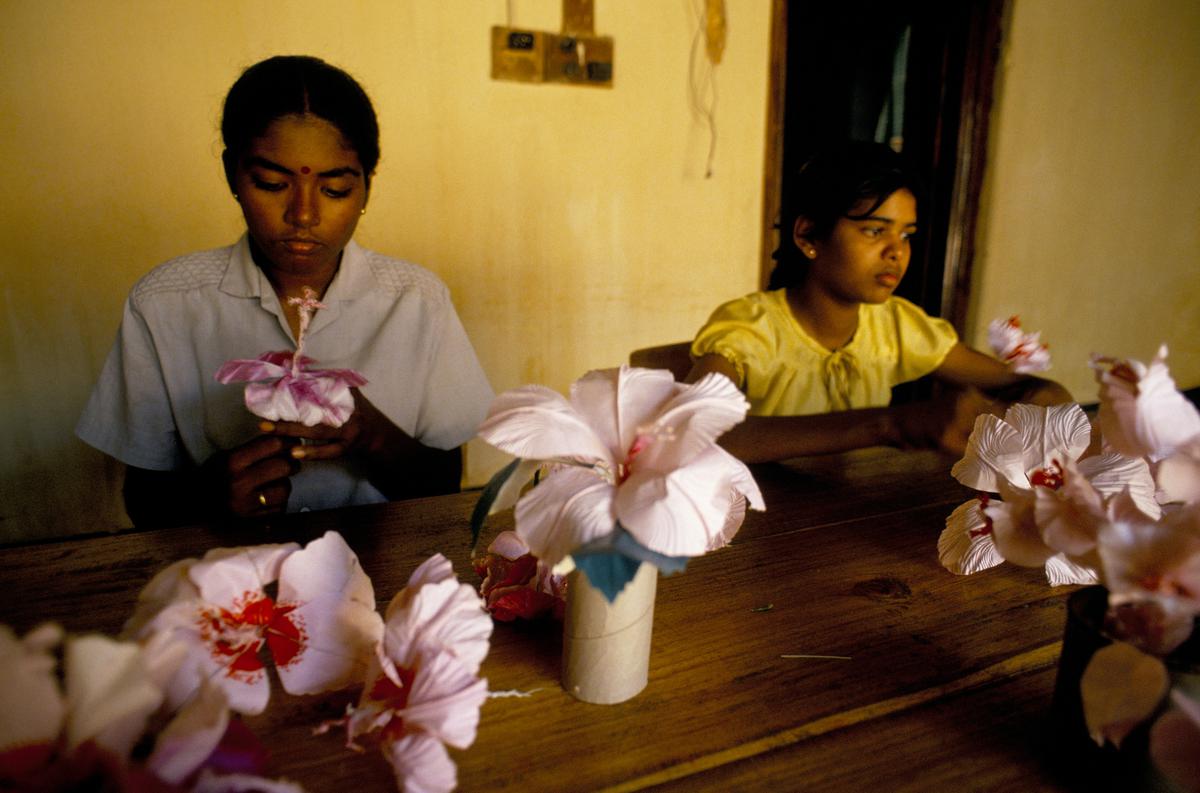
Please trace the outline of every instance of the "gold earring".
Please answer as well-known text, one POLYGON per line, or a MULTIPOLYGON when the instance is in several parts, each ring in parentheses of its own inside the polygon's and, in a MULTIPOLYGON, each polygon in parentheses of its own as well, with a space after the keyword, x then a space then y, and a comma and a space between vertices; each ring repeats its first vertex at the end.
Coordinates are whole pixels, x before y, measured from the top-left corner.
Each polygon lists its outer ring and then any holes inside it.
POLYGON ((360 210, 360 216, 365 216, 366 212, 366 209, 364 208, 360 210))
POLYGON ((235 200, 236 201, 240 203, 240 198, 239 196, 236 192, 232 194, 235 200))

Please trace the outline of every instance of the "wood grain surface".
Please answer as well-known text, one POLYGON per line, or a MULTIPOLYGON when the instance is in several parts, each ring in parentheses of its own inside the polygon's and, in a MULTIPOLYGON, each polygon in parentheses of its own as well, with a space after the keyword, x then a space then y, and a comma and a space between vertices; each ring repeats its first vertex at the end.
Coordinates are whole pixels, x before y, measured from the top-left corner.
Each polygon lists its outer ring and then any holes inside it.
MULTIPOLYGON (((691 562, 686 573, 660 579, 648 687, 630 702, 607 706, 578 703, 558 685, 561 626, 553 622, 497 624, 484 672, 492 691, 522 695, 492 698, 484 705, 476 744, 466 751, 453 751, 462 790, 861 790, 1060 789, 1037 737, 1049 706, 1068 589, 1050 589, 1041 571, 1006 565, 965 579, 949 574, 937 562, 936 542, 947 515, 971 493, 949 478, 949 461, 932 454, 870 450, 754 468, 769 509, 751 515, 731 546, 691 562)), ((468 521, 474 493, 281 518, 265 523, 141 532, 0 548, 0 620, 21 632, 44 620, 56 620, 72 631, 119 632, 141 587, 165 564, 218 546, 311 539, 330 529, 341 531, 372 578, 381 610, 420 562, 439 550, 451 559, 461 579, 472 582, 468 521)), ((380 755, 347 752, 337 734, 313 736, 313 726, 341 715, 355 692, 292 698, 276 686, 267 712, 246 721, 272 750, 273 773, 301 782, 310 790, 394 790, 390 768, 380 755)), ((485 539, 511 524, 511 516, 496 516, 485 529, 485 539)))

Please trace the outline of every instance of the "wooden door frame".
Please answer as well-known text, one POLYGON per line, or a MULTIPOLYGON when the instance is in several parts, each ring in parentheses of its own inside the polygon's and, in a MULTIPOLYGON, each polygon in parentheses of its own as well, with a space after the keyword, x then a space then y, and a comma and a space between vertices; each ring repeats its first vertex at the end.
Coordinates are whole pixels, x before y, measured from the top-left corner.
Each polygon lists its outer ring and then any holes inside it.
MULTIPOLYGON (((960 334, 964 334, 970 295, 979 209, 987 158, 991 110, 1001 52, 1002 32, 1007 20, 1008 0, 969 0, 972 9, 966 56, 962 66, 962 82, 954 157, 954 175, 947 228, 941 300, 941 316, 951 321, 960 334)), ((765 288, 774 264, 771 253, 779 246, 779 215, 781 203, 787 59, 787 0, 772 0, 763 185, 763 205, 760 257, 760 288, 765 288)))

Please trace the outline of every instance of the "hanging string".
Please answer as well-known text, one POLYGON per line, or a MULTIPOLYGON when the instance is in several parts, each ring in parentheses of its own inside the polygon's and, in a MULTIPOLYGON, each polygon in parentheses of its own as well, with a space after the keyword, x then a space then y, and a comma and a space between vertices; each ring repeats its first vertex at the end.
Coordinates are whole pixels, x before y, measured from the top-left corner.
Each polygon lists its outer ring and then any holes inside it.
MULTIPOLYGON (((717 142, 717 129, 715 109, 717 102, 717 91, 714 77, 715 63, 709 56, 709 14, 705 0, 700 0, 695 4, 698 22, 689 57, 689 97, 694 114, 705 122, 709 131, 710 140, 705 169, 705 179, 712 178, 717 142), (706 57, 700 58, 700 52, 705 52, 706 57)), ((723 14, 720 32, 723 38, 723 14)))

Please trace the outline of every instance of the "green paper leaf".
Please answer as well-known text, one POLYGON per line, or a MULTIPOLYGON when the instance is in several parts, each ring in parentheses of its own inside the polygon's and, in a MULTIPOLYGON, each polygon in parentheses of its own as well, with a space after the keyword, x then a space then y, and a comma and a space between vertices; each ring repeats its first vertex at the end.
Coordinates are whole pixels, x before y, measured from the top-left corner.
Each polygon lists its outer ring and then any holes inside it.
POLYGON ((483 490, 473 510, 471 518, 472 544, 472 552, 474 552, 484 522, 490 511, 492 505, 495 501, 504 485, 521 464, 522 460, 518 458, 513 460, 494 474, 483 490))
POLYGON ((583 545, 571 553, 576 566, 584 572, 592 586, 601 591, 611 604, 636 574, 641 563, 645 562, 654 566, 667 575, 684 571, 688 557, 671 557, 654 552, 639 543, 618 523, 612 533, 583 545))

